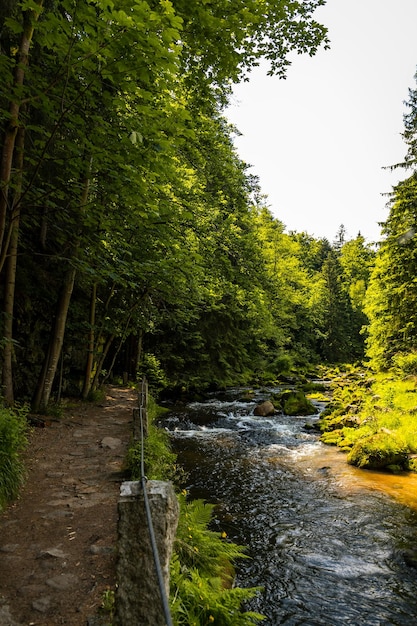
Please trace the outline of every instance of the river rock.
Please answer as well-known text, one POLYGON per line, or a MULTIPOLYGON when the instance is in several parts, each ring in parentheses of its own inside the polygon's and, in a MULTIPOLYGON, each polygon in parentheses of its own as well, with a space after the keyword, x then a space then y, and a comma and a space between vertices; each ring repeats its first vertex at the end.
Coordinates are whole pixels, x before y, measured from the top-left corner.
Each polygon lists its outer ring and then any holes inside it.
POLYGON ((280 407, 283 412, 287 415, 294 416, 314 415, 318 412, 315 406, 310 402, 302 391, 298 390, 285 390, 278 394, 273 398, 280 407))
POLYGON ((404 550, 403 555, 405 561, 408 566, 417 569, 417 551, 415 550, 408 549, 404 550))
POLYGON ((268 401, 265 401, 255 407, 254 411, 254 415, 259 416, 265 417, 266 416, 273 415, 275 412, 275 408, 272 402, 268 401))

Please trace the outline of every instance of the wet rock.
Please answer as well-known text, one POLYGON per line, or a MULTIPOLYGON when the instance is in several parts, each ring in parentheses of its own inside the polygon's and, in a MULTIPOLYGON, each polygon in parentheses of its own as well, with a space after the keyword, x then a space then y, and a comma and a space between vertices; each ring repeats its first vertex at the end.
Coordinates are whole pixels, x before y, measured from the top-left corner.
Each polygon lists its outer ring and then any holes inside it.
POLYGON ((407 450, 401 442, 391 435, 381 432, 375 434, 357 441, 353 446, 347 457, 347 462, 352 465, 365 469, 381 469, 385 468, 398 470, 402 469, 406 469, 408 462, 408 455, 407 450))
POLYGON ((319 474, 328 475, 331 469, 330 466, 323 466, 317 470, 319 474))
POLYGON ((268 401, 265 401, 255 407, 254 411, 254 415, 264 417, 275 414, 275 408, 272 402, 268 401))
POLYGON ((417 569, 417 551, 413 550, 409 549, 411 550, 405 550, 403 554, 404 559, 407 565, 416 569, 417 569))
POLYGON ((285 390, 279 394, 273 396, 273 400, 281 409, 285 414, 290 416, 313 415, 318 412, 316 408, 306 397, 302 391, 285 390))

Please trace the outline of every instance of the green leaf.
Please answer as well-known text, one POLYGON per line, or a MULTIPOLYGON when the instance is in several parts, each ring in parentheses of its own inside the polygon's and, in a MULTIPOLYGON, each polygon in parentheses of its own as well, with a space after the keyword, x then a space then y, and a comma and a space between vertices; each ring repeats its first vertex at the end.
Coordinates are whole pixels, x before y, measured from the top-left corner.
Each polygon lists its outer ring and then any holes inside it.
POLYGON ((23 32, 23 25, 14 18, 10 17, 9 17, 4 20, 6 27, 10 29, 14 34, 19 34, 23 32))

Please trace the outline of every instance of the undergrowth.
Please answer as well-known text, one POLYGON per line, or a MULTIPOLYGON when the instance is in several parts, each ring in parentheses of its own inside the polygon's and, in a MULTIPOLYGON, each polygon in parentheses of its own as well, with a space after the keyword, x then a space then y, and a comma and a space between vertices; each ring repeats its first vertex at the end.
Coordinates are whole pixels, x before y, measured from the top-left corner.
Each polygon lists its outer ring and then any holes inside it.
MULTIPOLYGON (((170 450, 169 437, 167 432, 157 427, 155 423, 158 418, 166 410, 157 405, 150 395, 148 407, 148 433, 144 443, 144 455, 145 473, 147 478, 153 480, 170 480, 175 481, 180 470, 177 466, 176 461, 176 455, 170 450)), ((130 446, 127 457, 127 464, 133 481, 141 478, 141 461, 142 455, 141 451, 142 447, 139 441, 130 446)))
POLYGON ((26 416, 28 412, 26 408, 18 408, 14 409, 0 408, 0 511, 10 502, 17 498, 25 477, 25 470, 21 455, 27 444, 27 423, 26 416))

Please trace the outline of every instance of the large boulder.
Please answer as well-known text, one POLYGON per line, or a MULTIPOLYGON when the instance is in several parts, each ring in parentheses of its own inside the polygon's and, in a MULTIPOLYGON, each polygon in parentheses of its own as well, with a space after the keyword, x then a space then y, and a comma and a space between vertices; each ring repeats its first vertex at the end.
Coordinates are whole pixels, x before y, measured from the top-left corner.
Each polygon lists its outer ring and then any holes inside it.
POLYGON ((255 407, 254 411, 254 415, 264 417, 275 414, 275 408, 272 402, 270 401, 264 401, 255 407))

